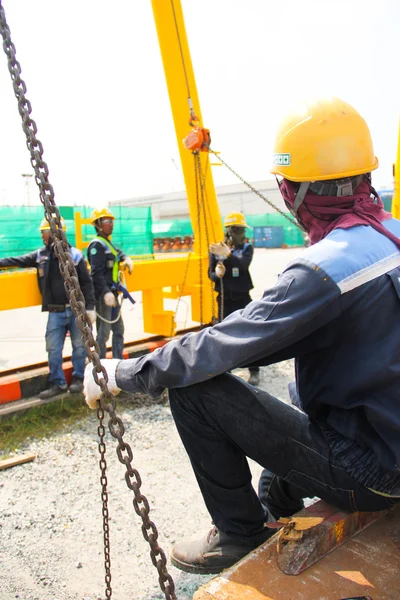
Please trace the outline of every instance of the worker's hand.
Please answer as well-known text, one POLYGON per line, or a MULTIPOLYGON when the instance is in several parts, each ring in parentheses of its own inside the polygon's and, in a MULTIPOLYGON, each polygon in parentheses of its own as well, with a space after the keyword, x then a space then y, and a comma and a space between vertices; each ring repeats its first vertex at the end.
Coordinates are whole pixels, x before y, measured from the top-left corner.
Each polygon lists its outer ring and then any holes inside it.
POLYGON ((110 291, 104 294, 104 304, 107 306, 111 307, 115 307, 117 303, 117 300, 115 295, 110 291))
MULTIPOLYGON (((97 401, 99 400, 101 393, 101 389, 95 382, 93 376, 93 365, 90 363, 85 367, 83 388, 84 396, 87 405, 92 409, 97 409, 97 401)), ((120 360, 118 359, 101 359, 100 361, 107 371, 108 379, 107 385, 110 392, 115 396, 121 391, 116 384, 116 370, 120 360)), ((98 374, 99 380, 103 378, 103 374, 98 374)))
POLYGON ((218 243, 214 243, 210 245, 210 252, 215 255, 219 257, 226 258, 228 258, 231 253, 231 251, 227 244, 225 242, 222 242, 218 243))
POLYGON ((92 324, 95 323, 96 319, 96 310, 92 309, 94 310, 87 310, 87 314, 89 319, 92 324))
POLYGON ((217 276, 217 277, 221 278, 225 275, 226 269, 223 263, 222 262, 218 262, 215 268, 215 272, 217 276))
POLYGON ((130 275, 132 273, 134 265, 133 261, 130 257, 126 257, 122 263, 122 266, 124 270, 127 269, 130 275))

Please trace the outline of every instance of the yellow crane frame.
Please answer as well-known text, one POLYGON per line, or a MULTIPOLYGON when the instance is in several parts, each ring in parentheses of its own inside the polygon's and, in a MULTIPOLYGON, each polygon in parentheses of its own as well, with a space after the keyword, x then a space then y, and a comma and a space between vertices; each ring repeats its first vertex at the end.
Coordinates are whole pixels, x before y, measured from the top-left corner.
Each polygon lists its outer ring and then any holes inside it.
MULTIPOLYGON (((135 262, 134 274, 125 276, 129 292, 142 291, 144 330, 148 333, 169 336, 175 332, 174 313, 164 309, 164 297, 191 296, 192 317, 193 321, 211 322, 213 286, 207 276, 208 260, 208 250, 205 230, 209 233, 208 243, 223 239, 223 229, 211 171, 207 163, 209 156, 207 152, 200 152, 202 179, 202 197, 205 203, 199 220, 198 203, 193 154, 184 148, 182 141, 189 132, 189 117, 188 88, 194 110, 201 123, 202 118, 180 0, 167 1, 163 0, 152 0, 152 6, 168 90, 184 177, 194 237, 194 252, 188 257, 155 259, 135 262), (171 288, 171 292, 167 292, 162 288, 171 288)), ((5 272, 0 275, 0 311, 41 304, 41 296, 37 285, 36 270, 29 270, 5 272)), ((77 246, 82 247, 81 225, 86 221, 77 214, 76 221, 77 246)))
POLYGON ((397 151, 397 155, 395 164, 393 165, 394 185, 394 193, 392 203, 392 213, 395 218, 400 219, 400 118, 399 121, 398 142, 397 151))

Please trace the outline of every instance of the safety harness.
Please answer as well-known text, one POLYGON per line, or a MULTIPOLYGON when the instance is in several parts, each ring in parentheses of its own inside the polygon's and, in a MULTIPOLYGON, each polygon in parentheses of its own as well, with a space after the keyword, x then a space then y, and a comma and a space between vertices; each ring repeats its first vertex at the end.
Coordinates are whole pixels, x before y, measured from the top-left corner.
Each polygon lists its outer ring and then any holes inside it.
POLYGON ((93 242, 97 242, 101 243, 104 247, 108 248, 114 257, 115 260, 112 271, 112 277, 113 283, 119 283, 119 262, 118 257, 119 253, 116 248, 112 245, 110 241, 103 237, 98 236, 94 238, 91 243, 93 242))

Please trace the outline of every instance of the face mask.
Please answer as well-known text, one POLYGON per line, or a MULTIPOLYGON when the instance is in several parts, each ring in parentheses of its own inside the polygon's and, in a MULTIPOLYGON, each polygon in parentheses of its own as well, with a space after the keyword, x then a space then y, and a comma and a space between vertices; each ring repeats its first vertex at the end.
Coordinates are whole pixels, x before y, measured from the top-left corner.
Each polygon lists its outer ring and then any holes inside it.
POLYGON ((227 235, 230 239, 231 243, 235 246, 242 244, 245 237, 245 228, 237 226, 230 226, 227 232, 227 235))

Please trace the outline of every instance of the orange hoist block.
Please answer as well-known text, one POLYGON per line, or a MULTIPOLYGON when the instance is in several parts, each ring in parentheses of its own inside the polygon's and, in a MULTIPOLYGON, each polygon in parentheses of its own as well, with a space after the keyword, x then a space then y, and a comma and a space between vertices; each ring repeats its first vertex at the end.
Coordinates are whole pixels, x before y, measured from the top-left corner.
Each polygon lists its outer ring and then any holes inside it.
POLYGON ((192 113, 189 119, 189 125, 192 126, 192 129, 187 136, 183 139, 183 143, 186 149, 190 150, 193 152, 201 151, 208 152, 211 141, 210 131, 207 129, 199 126, 199 120, 196 115, 192 113))

